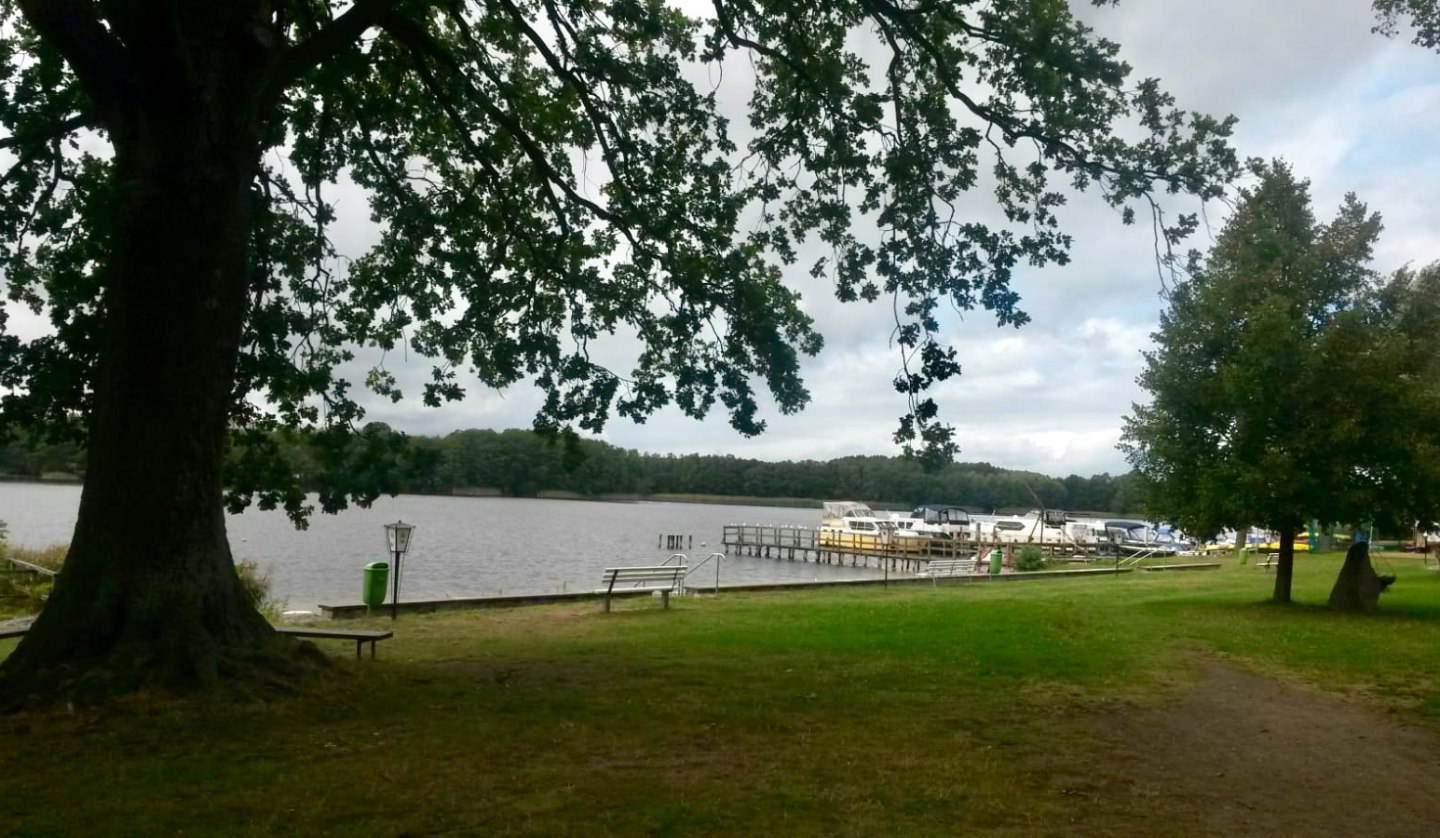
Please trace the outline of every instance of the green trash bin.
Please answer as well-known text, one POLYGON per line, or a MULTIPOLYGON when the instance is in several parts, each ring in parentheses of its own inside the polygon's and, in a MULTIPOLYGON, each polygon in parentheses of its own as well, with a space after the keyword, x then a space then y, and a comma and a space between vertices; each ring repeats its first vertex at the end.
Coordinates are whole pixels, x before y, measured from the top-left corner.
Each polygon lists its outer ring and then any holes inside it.
POLYGON ((367 607, 374 607, 382 605, 386 600, 389 571, 389 564, 385 562, 373 562, 366 565, 364 569, 362 600, 367 607))

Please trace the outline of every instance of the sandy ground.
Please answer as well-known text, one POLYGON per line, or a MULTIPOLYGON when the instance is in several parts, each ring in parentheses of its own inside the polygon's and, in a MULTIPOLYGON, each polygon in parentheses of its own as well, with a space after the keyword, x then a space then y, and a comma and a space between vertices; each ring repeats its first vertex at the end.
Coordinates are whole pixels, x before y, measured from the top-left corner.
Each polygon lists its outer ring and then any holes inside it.
POLYGON ((1193 834, 1241 835, 1440 836, 1440 733, 1340 698, 1319 694, 1212 660, 1198 661, 1201 676, 1193 686, 1162 706, 1132 707, 1103 713, 1098 720, 1101 738, 1111 744, 1115 763, 1108 767, 1131 779, 1122 793, 1132 795, 1138 808, 1173 812, 1176 820, 1159 831, 1193 834))

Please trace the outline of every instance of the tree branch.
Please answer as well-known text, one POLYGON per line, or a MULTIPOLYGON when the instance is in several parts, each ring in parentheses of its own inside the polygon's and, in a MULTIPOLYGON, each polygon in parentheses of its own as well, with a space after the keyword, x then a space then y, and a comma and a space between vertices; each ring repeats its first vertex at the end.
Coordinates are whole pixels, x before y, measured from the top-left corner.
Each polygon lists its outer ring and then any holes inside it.
MULTIPOLYGON (((296 44, 283 52, 273 73, 268 91, 271 101, 277 98, 292 84, 311 70, 333 57, 355 42, 370 28, 377 27, 384 16, 390 13, 397 0, 357 0, 348 10, 325 25, 307 39, 296 44)), ((30 2, 45 2, 45 0, 30 0, 30 2)))
POLYGON ((80 128, 93 127, 93 120, 90 114, 75 114, 41 131, 36 131, 0 138, 0 150, 8 149, 37 144, 45 144, 55 139, 63 137, 80 128))
MULTIPOLYGON (((476 98, 472 103, 515 139, 546 185, 560 189, 571 202, 585 208, 595 217, 612 224, 628 239, 630 232, 627 220, 579 194, 569 182, 557 171, 545 152, 514 116, 490 102, 488 98, 471 89, 476 98)), ((418 57, 433 59, 447 67, 469 84, 455 58, 434 42, 428 34, 410 19, 393 13, 384 19, 383 28, 418 57)), ((421 64, 422 78, 460 131, 465 132, 469 127, 450 99, 431 77, 427 78, 421 64)), ((474 145, 466 132, 464 138, 468 145, 474 145)), ((478 151, 474 153, 478 161, 484 158, 478 151)), ((563 222, 563 214, 557 209, 557 214, 563 222)), ((499 85, 499 78, 488 76, 499 85)))
MULTIPOLYGON (((528 22, 521 10, 508 0, 499 0, 516 27, 532 44, 555 74, 564 81, 577 96, 596 132, 596 137, 606 163, 616 179, 631 178, 629 153, 619 154, 612 145, 610 134, 623 146, 625 137, 609 114, 596 103, 592 87, 554 53, 544 39, 528 22)), ((478 48, 463 19, 452 5, 451 14, 457 25, 471 42, 473 48, 478 48)), ((552 20, 557 19, 554 4, 546 3, 552 20)))
MULTIPOLYGON (((1047 134, 1033 123, 1025 123, 978 102, 961 89, 958 77, 939 48, 914 25, 911 14, 882 0, 861 0, 861 4, 878 25, 884 25, 883 21, 891 21, 926 55, 943 86, 973 114, 1000 129, 1010 141, 1025 138, 1041 142, 1045 154, 1080 169, 1120 177, 1126 174, 1118 166, 1092 158, 1064 136, 1047 134)), ((1177 184, 1180 177, 1156 170, 1149 170, 1137 163, 1135 173, 1149 181, 1161 181, 1168 184, 1177 184)))
POLYGON ((85 92, 95 106, 99 122, 113 128, 120 118, 126 97, 126 87, 132 71, 130 58, 124 46, 101 22, 92 3, 87 0, 19 0, 19 6, 25 19, 41 38, 61 54, 74 72, 85 92))

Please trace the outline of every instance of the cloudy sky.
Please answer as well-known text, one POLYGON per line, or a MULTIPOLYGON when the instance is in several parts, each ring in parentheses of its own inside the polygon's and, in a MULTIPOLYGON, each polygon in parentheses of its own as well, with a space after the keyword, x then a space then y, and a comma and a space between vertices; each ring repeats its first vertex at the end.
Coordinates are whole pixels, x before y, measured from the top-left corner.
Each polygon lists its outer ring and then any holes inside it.
MULTIPOLYGON (((1117 8, 1094 9, 1087 0, 1071 0, 1078 14, 1121 47, 1137 78, 1158 76, 1183 108, 1239 117, 1236 145, 1243 156, 1284 157, 1311 182, 1317 217, 1328 218, 1346 192, 1354 191, 1386 220, 1375 266, 1383 270, 1440 259, 1440 55, 1373 34, 1369 0, 1126 0, 1117 8)), ((1123 417, 1143 395, 1133 383, 1162 305, 1149 224, 1126 227, 1099 199, 1080 195, 1062 212, 1062 223, 1075 237, 1071 265, 1019 273, 1015 284, 1033 321, 1021 330, 1000 329, 981 311, 949 324, 965 373, 938 391, 944 417, 958 428, 961 458, 1059 475, 1128 469, 1116 447, 1123 417)), ((839 305, 824 287, 809 284, 797 273, 795 282, 826 341, 825 351, 804 368, 814 402, 797 417, 767 413, 768 432, 751 440, 736 435, 721 414, 697 423, 670 409, 640 426, 614 418, 601 438, 619 446, 653 452, 724 453, 766 459, 827 458, 849 454, 896 453, 891 436, 904 401, 889 387, 899 359, 888 341, 892 324, 889 305, 839 305)), ((368 416, 412 433, 441 434, 464 428, 528 427, 540 398, 529 385, 494 393, 472 382, 468 399, 439 409, 424 408, 415 398, 397 405, 375 399, 368 416)), ((382 362, 403 383, 428 377, 426 358, 362 353, 352 374, 382 362)), ((354 256, 374 237, 366 207, 358 199, 340 211, 349 221, 338 242, 354 256)), ((979 220, 995 218, 993 199, 978 189, 967 207, 979 220)), ((632 345, 621 339, 608 347, 614 368, 625 372, 632 345)), ((1223 224, 1225 207, 1217 204, 1204 208, 1213 230, 1223 224)), ((1196 202, 1177 199, 1166 203, 1171 213, 1202 209, 1196 202)), ((1209 247, 1204 230, 1189 246, 1209 247)))
MULTIPOLYGON (((1236 146, 1243 156, 1284 157, 1311 183, 1317 217, 1328 219, 1346 191, 1353 191, 1384 217, 1386 227, 1374 266, 1382 270, 1440 259, 1440 55, 1370 33, 1373 20, 1366 0, 1129 0, 1116 8, 1094 9, 1080 0, 1072 5, 1098 31, 1120 44, 1137 77, 1158 76, 1184 108, 1239 117, 1236 146)), ((1000 329, 982 312, 971 312, 950 336, 959 350, 965 374, 939 391, 943 414, 957 427, 962 459, 1062 475, 1128 470, 1116 446, 1123 417, 1143 395, 1134 382, 1162 304, 1149 224, 1126 227, 1097 199, 1080 196, 1061 217, 1076 239, 1071 265, 1021 273, 1015 282, 1034 321, 1022 329, 1000 329)), ((766 459, 826 458, 857 453, 896 453, 890 436, 904 404, 888 385, 899 363, 889 341, 889 306, 839 305, 821 287, 805 288, 805 305, 826 337, 826 350, 805 367, 814 402, 799 416, 768 415, 769 431, 754 440, 735 435, 721 415, 699 423, 671 411, 663 411, 642 426, 614 419, 601 437, 616 445, 654 452, 724 453, 766 459)), ((466 401, 434 411, 412 403, 372 405, 370 416, 414 433, 441 434, 464 427, 527 427, 538 400, 528 386, 497 393, 476 387, 466 401)), ((388 356, 385 365, 404 380, 428 372, 425 360, 388 356)), ((1224 221, 1223 204, 1204 208, 1214 230, 1224 221)), ((1198 203, 1172 199, 1166 208, 1175 213, 1200 209, 1198 203)), ((978 214, 988 214, 988 196, 978 191, 971 196, 978 214)), ((1205 249, 1210 238, 1203 232, 1189 244, 1205 249)))

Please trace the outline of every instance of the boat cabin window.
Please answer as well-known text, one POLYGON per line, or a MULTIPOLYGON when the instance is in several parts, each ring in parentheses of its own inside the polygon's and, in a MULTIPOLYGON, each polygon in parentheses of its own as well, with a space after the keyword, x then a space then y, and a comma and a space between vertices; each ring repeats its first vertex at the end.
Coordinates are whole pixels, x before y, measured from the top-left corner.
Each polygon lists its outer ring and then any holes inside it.
POLYGON ((969 524, 969 514, 962 509, 941 507, 919 507, 911 513, 913 518, 922 518, 926 523, 935 524, 969 524))
POLYGON ((864 521, 851 521, 849 524, 849 528, 856 531, 872 532, 878 530, 874 522, 864 521))
POLYGON ((994 524, 994 529, 1005 530, 1021 530, 1025 528, 1025 524, 1017 521, 999 521, 994 524))

